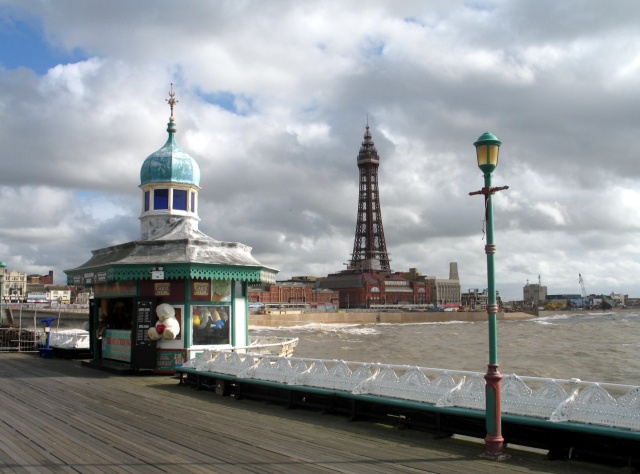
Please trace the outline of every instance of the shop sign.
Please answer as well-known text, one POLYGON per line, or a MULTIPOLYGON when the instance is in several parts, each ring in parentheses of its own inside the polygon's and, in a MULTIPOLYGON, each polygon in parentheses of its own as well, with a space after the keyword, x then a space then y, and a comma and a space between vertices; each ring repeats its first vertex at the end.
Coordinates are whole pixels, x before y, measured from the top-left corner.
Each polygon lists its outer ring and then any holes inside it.
POLYGON ((127 362, 131 362, 131 331, 127 330, 106 330, 103 335, 102 344, 102 357, 106 359, 112 359, 127 362))
POLYGON ((170 282, 156 282, 158 283, 154 283, 154 296, 170 296, 171 294, 171 286, 170 282))
POLYGON ((157 370, 162 371, 172 371, 185 362, 185 349, 175 350, 169 350, 157 349, 157 370))
POLYGON ((199 282, 195 281, 197 282, 193 282, 193 295, 196 296, 209 296, 210 292, 210 282, 199 282))
POLYGON ((217 302, 227 302, 231 300, 231 280, 214 280, 212 283, 212 301, 217 302))
POLYGON ((74 275, 73 279, 75 284, 93 285, 92 284, 107 282, 107 271, 102 271, 100 272, 86 272, 81 275, 74 275))
POLYGON ((116 282, 99 284, 94 287, 94 296, 136 296, 136 286, 135 282, 131 281, 132 282, 116 282))

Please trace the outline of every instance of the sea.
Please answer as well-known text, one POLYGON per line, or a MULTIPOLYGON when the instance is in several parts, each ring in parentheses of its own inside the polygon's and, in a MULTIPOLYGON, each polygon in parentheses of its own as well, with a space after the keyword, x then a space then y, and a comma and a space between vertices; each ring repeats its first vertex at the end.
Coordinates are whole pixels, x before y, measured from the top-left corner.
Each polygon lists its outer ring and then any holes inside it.
MULTIPOLYGON (((640 312, 595 312, 577 311, 569 313, 524 320, 498 321, 498 360, 501 374, 560 379, 578 378, 583 381, 640 386, 640 312)), ((485 373, 489 359, 488 322, 451 322, 442 323, 360 324, 314 324, 286 327, 250 327, 251 336, 279 336, 300 338, 294 357, 405 365, 452 370, 463 370, 485 373)))

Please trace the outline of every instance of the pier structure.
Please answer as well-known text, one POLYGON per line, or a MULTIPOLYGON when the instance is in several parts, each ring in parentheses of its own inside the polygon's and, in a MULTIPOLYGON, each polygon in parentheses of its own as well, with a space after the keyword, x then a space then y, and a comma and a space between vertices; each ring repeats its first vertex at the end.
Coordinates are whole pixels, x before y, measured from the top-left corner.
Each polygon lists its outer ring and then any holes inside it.
MULTIPOLYGON (((283 403, 289 408, 310 408, 347 416, 353 419, 394 420, 399 426, 435 432, 437 438, 463 435, 478 438, 485 437, 486 380, 483 373, 412 366, 322 359, 289 358, 231 352, 205 352, 201 357, 190 361, 178 369, 181 382, 200 389, 211 388, 219 395, 283 403)), ((505 377, 501 387, 503 413, 502 420, 504 439, 511 444, 546 450, 550 459, 587 459, 597 462, 640 467, 637 445, 640 440, 639 386, 588 382, 576 378, 567 380, 520 376, 511 373, 505 377)), ((505 453, 499 458, 484 457, 499 462, 510 457, 505 453)))
POLYGON ((176 366, 200 353, 207 347, 236 347, 248 345, 248 284, 274 282, 277 271, 264 266, 251 255, 251 247, 238 242, 221 242, 199 231, 198 199, 201 177, 198 162, 177 145, 174 109, 177 102, 172 86, 167 101, 171 108, 171 114, 167 128, 168 138, 164 146, 147 157, 140 168, 140 182, 142 211, 140 217, 141 234, 138 240, 94 250, 91 258, 82 265, 66 271, 68 284, 92 288, 94 299, 90 308, 90 347, 93 354, 92 364, 99 367, 120 365, 136 371, 172 372, 176 366))
POLYGON ((512 456, 508 463, 498 463, 477 458, 478 444, 466 438, 436 438, 419 430, 395 429, 402 420, 392 417, 374 422, 362 418, 355 423, 327 412, 321 415, 308 398, 309 409, 284 410, 282 404, 256 402, 248 398, 217 396, 210 391, 188 389, 171 377, 116 377, 84 367, 79 362, 60 359, 42 359, 32 354, 2 354, 0 396, 3 408, 0 412, 0 472, 71 472, 94 473, 117 472, 253 472, 281 474, 344 472, 358 474, 471 472, 478 473, 621 473, 621 468, 584 462, 575 456, 569 461, 551 461, 541 452, 507 447, 512 456))

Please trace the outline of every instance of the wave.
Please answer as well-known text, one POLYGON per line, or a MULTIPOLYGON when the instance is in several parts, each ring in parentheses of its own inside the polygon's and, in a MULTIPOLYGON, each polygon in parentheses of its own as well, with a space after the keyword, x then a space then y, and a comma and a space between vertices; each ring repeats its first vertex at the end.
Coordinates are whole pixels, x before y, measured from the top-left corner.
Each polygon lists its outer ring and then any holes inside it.
MULTIPOLYGON (((302 332, 313 332, 336 333, 338 332, 364 334, 378 334, 381 332, 377 328, 386 330, 390 328, 397 327, 433 326, 464 325, 475 324, 479 321, 444 321, 440 322, 423 322, 401 323, 377 323, 373 324, 349 323, 313 323, 291 326, 257 326, 249 325, 250 331, 267 332, 272 331, 297 333, 302 332)), ((486 323, 486 321, 482 321, 479 323, 486 323)))
POLYGON ((250 330, 260 332, 269 332, 274 331, 292 333, 316 332, 327 333, 337 333, 360 334, 364 335, 371 334, 378 334, 381 332, 374 327, 376 326, 358 324, 338 323, 311 323, 307 324, 294 326, 280 326, 276 327, 254 326, 250 326, 250 330))

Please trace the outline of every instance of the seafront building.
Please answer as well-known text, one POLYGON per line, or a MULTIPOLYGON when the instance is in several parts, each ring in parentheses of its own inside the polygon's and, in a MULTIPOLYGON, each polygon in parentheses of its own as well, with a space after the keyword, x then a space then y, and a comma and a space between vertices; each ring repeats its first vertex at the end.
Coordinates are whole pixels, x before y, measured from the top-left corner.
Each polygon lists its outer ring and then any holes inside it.
POLYGON ((318 279, 314 277, 294 277, 289 281, 282 281, 271 284, 252 285, 249 289, 249 302, 257 308, 268 307, 307 309, 321 311, 332 311, 338 308, 339 298, 339 292, 328 289, 323 289, 318 287, 318 279))
POLYGON ((538 276, 538 284, 530 284, 528 280, 526 284, 523 288, 523 302, 526 307, 536 308, 545 304, 547 297, 547 287, 541 285, 541 278, 542 277, 538 276))
POLYGON ((9 271, 5 262, 0 262, 0 298, 1 302, 10 303, 49 303, 53 302, 62 303, 70 303, 72 299, 72 295, 74 288, 64 285, 54 285, 54 271, 49 271, 47 275, 28 274, 15 270, 9 271))
POLYGON ((319 287, 339 292, 339 303, 341 308, 403 307, 443 307, 461 305, 461 295, 457 263, 451 262, 449 279, 421 276, 415 268, 407 272, 392 271, 383 228, 378 182, 378 171, 380 159, 367 123, 363 141, 357 157, 357 164, 359 171, 359 195, 353 251, 346 269, 329 275, 320 281, 319 287))
POLYGON ((199 214, 200 168, 195 160, 178 146, 175 138, 177 128, 173 112, 176 101, 172 87, 169 100, 171 114, 167 128, 168 138, 164 146, 147 157, 140 168, 140 186, 141 192, 140 239, 92 251, 92 257, 80 266, 65 271, 69 284, 91 288, 94 296, 90 311, 90 345, 93 355, 92 366, 103 367, 117 363, 136 371, 173 372, 175 367, 203 352, 204 348, 217 349, 247 346, 249 342, 248 327, 248 284, 275 283, 276 270, 264 266, 251 255, 251 247, 239 243, 218 241, 198 230, 199 214))
POLYGON ((0 262, 0 284, 2 301, 7 302, 22 302, 26 298, 27 290, 27 274, 14 270, 9 271, 5 262, 0 262))

